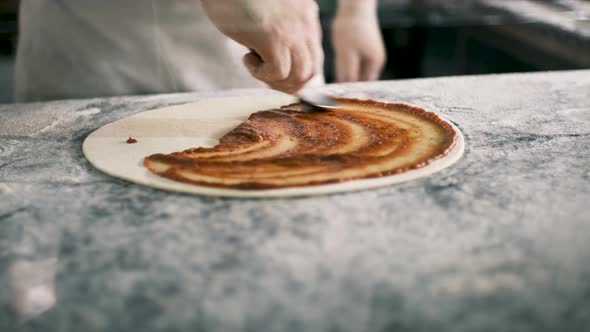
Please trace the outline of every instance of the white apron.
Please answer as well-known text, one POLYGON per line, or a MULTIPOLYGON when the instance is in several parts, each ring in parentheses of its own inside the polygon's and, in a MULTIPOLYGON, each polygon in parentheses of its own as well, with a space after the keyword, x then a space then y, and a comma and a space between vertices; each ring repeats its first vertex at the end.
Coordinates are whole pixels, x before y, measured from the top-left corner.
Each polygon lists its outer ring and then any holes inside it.
POLYGON ((18 47, 16 71, 16 101, 30 101, 140 94, 145 94, 254 87, 260 87, 264 85, 250 76, 242 63, 242 56, 248 52, 245 48, 221 34, 206 17, 198 0, 22 0, 20 15, 20 37, 18 47))

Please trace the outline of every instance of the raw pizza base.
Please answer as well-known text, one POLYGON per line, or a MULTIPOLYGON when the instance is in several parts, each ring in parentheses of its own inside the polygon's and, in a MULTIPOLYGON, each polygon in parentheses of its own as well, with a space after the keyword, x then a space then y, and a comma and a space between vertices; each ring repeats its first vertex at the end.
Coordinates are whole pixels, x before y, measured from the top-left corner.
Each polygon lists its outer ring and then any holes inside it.
POLYGON ((170 180, 151 173, 143 165, 144 157, 157 153, 170 153, 196 147, 213 147, 220 137, 246 120, 250 114, 262 110, 270 109, 296 102, 293 97, 281 94, 274 94, 269 96, 237 97, 208 99, 193 103, 167 107, 143 112, 108 124, 91 133, 83 142, 83 152, 86 158, 93 166, 109 175, 135 183, 171 191, 212 196, 241 197, 280 197, 317 195, 364 190, 394 184, 428 176, 448 167, 460 159, 464 150, 464 139, 459 129, 449 122, 457 133, 456 144, 448 154, 424 167, 399 174, 375 178, 355 180, 340 183, 312 186, 262 190, 241 190, 200 186, 170 180), (135 144, 125 143, 130 136, 138 140, 135 144))

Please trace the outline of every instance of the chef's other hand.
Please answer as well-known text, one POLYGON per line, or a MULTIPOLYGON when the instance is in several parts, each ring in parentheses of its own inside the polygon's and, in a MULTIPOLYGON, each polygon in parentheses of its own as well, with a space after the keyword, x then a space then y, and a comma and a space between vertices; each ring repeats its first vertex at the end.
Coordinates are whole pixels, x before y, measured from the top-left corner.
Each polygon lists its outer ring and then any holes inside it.
POLYGON ((377 17, 377 0, 339 0, 338 10, 332 26, 332 42, 335 53, 335 61, 336 81, 341 82, 369 81, 378 79, 382 71, 386 58, 384 45, 377 17))
POLYGON ((289 93, 295 93, 300 89, 321 70, 323 63, 323 53, 321 45, 321 29, 319 19, 319 10, 315 0, 202 0, 203 7, 208 16, 222 33, 251 50, 244 58, 244 62, 249 71, 255 78, 264 82, 274 89, 289 93))

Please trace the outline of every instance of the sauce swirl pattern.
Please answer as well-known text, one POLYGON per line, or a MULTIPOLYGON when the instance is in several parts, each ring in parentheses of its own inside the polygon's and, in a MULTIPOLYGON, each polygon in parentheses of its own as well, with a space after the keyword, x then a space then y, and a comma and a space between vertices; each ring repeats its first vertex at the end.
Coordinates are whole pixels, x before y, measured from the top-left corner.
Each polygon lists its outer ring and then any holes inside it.
POLYGON ((368 100, 347 99, 341 98, 338 109, 322 111, 311 111, 301 104, 294 104, 277 109, 257 112, 251 115, 248 120, 226 134, 220 139, 219 144, 211 148, 195 148, 169 154, 155 154, 144 158, 144 165, 155 174, 178 181, 204 186, 231 188, 245 190, 268 189, 317 185, 366 178, 371 178, 396 174, 425 166, 448 153, 454 145, 457 135, 452 126, 435 115, 422 109, 403 104, 391 104, 368 100))

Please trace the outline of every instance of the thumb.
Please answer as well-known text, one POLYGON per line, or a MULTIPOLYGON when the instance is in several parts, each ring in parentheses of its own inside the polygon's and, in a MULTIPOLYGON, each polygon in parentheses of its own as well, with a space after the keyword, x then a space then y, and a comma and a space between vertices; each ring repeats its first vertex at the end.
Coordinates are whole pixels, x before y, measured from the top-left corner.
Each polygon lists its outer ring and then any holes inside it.
POLYGON ((243 56, 243 62, 246 67, 251 74, 251 75, 256 76, 257 73, 259 73, 261 67, 264 63, 263 59, 254 50, 250 50, 250 52, 243 56))
POLYGON ((274 82, 286 79, 289 75, 291 68, 291 56, 290 58, 289 48, 276 45, 272 47, 258 51, 251 49, 249 53, 245 55, 243 60, 245 65, 253 77, 266 83, 274 82))

